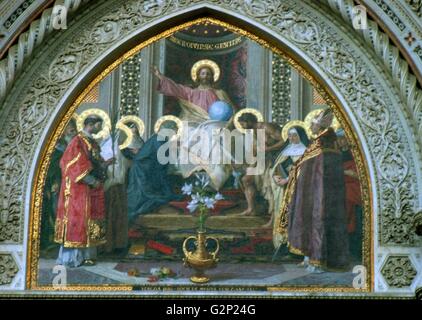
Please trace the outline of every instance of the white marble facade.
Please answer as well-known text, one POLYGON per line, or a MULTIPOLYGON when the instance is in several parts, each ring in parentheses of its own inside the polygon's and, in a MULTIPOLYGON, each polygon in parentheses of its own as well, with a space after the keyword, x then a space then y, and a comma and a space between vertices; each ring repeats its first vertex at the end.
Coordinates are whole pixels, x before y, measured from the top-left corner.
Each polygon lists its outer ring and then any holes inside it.
MULTIPOLYGON (((415 233, 415 217, 422 207, 422 89, 422 24, 418 7, 409 5, 404 1, 365 1, 368 10, 377 14, 384 25, 380 26, 373 20, 369 20, 366 29, 354 29, 353 0, 297 1, 292 0, 254 1, 137 1, 108 0, 104 1, 71 1, 66 29, 58 30, 34 20, 26 37, 19 37, 19 44, 10 42, 20 31, 20 26, 34 19, 32 15, 44 1, 35 1, 25 6, 26 1, 2 2, 0 6, 3 59, 0 64, 0 294, 35 294, 26 286, 26 274, 31 267, 27 264, 32 188, 41 152, 54 126, 83 88, 83 84, 116 59, 118 50, 143 39, 150 28, 182 15, 187 22, 190 14, 203 10, 211 17, 219 18, 221 13, 232 18, 234 24, 241 21, 244 29, 261 30, 263 34, 270 34, 272 42, 293 54, 323 83, 339 102, 361 143, 371 182, 373 269, 373 291, 362 295, 413 297, 417 289, 422 287, 422 238, 415 233)), ((292 98, 291 104, 309 104, 306 87, 296 75, 292 79, 301 94, 292 98)), ((143 57, 161 63, 164 52, 158 45, 142 52, 143 57)), ((268 95, 248 97, 250 105, 262 106, 263 114, 268 114, 268 95)), ((143 117, 152 119, 146 126, 150 129, 161 110, 145 109, 143 117)), ((141 96, 145 105, 158 104, 159 96, 141 96)), ((52 14, 52 8, 47 8, 43 19, 52 14)), ((117 99, 112 93, 99 99, 117 99)), ((300 294, 288 290, 277 295, 300 294)), ((146 76, 143 85, 150 85, 150 79, 146 76)), ((262 61, 270 62, 269 57, 261 56, 262 61)), ((255 55, 265 54, 256 49, 255 55)), ((322 288, 318 294, 327 295, 322 288)), ((291 115, 299 119, 301 114, 291 115)))

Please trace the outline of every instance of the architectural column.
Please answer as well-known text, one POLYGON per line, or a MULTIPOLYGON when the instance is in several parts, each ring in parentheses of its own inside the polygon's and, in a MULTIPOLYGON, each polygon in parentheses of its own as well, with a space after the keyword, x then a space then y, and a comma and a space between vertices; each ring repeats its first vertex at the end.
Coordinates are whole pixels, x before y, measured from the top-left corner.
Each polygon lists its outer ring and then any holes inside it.
MULTIPOLYGON (((140 109, 139 93, 142 74, 140 69, 141 65, 141 54, 137 53, 122 63, 121 70, 119 74, 120 82, 120 116, 129 115, 139 115, 140 109)), ((114 71, 115 74, 118 71, 114 71)))
POLYGON ((255 42, 248 39, 247 46, 248 57, 247 68, 247 107, 258 109, 263 114, 265 121, 271 121, 272 119, 271 115, 272 95, 271 79, 272 71, 271 59, 272 53, 255 42))
POLYGON ((275 54, 272 54, 272 59, 271 63, 272 67, 271 76, 271 86, 272 90, 271 109, 271 116, 270 121, 278 124, 283 127, 291 118, 291 68, 289 64, 281 57, 275 54))
MULTIPOLYGON (((164 98, 162 94, 158 93, 156 89, 157 85, 157 81, 156 77, 152 75, 151 70, 149 72, 151 77, 150 82, 150 88, 149 92, 151 92, 151 103, 150 101, 151 109, 150 118, 151 126, 148 132, 153 135, 154 126, 155 122, 163 115, 164 105, 164 98)), ((165 38, 151 45, 151 50, 150 57, 152 63, 148 64, 149 69, 153 64, 157 66, 162 73, 165 69, 166 55, 166 51, 165 38)))
POLYGON ((151 66, 152 62, 153 45, 145 48, 140 52, 140 61, 139 65, 140 69, 140 74, 142 75, 139 80, 139 90, 138 88, 139 102, 138 106, 139 111, 138 115, 143 121, 145 125, 145 129, 143 137, 148 138, 152 130, 151 128, 153 125, 151 117, 152 101, 153 90, 152 85, 152 81, 151 66))
POLYGON ((156 91, 156 81, 152 72, 152 66, 156 65, 160 70, 164 70, 165 52, 164 39, 143 49, 139 53, 128 59, 112 73, 118 78, 113 84, 114 88, 119 88, 119 93, 116 99, 120 101, 119 108, 120 112, 120 116, 127 115, 137 115, 144 121, 145 127, 143 138, 146 139, 153 133, 155 121, 162 116, 163 104, 163 96, 156 91))
POLYGON ((120 64, 111 74, 109 77, 111 78, 110 83, 110 103, 114 106, 114 110, 118 110, 118 117, 119 119, 122 115, 120 114, 121 108, 121 100, 120 96, 121 88, 121 83, 122 65, 120 64))
POLYGON ((291 68, 291 85, 290 108, 290 120, 304 120, 304 117, 310 112, 312 108, 313 98, 313 88, 311 84, 305 79, 293 68, 291 68))

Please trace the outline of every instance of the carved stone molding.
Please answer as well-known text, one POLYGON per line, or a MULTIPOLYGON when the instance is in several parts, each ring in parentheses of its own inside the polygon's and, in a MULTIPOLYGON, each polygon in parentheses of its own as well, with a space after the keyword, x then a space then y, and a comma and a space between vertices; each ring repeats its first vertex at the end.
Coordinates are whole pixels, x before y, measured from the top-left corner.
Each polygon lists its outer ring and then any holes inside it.
POLYGON ((422 210, 421 210, 415 214, 414 221, 414 229, 416 233, 418 236, 422 236, 422 210))
POLYGON ((13 280, 13 279, 19 270, 17 265, 13 257, 9 254, 0 254, 0 286, 10 284, 13 280))
MULTIPOLYGON (((39 46, 50 33, 54 30, 53 25, 53 7, 57 5, 64 6, 68 11, 71 14, 77 10, 83 3, 89 0, 73 0, 69 1, 57 0, 51 7, 44 10, 40 18, 32 22, 28 30, 20 35, 17 43, 10 47, 8 50, 6 58, 0 61, 0 101, 4 98, 7 89, 12 85, 14 80, 26 61, 32 54, 35 47, 39 46)), ((9 28, 30 5, 34 2, 29 0, 23 2, 9 18, 4 23, 4 28, 9 28)), ((67 15, 68 20, 71 15, 67 15)))
MULTIPOLYGON (((416 85, 416 80, 414 76, 408 72, 409 68, 408 63, 399 57, 399 50, 395 46, 391 44, 387 35, 379 30, 376 22, 369 20, 369 27, 364 33, 364 39, 372 46, 379 57, 383 59, 386 64, 390 66, 391 75, 395 78, 403 96, 408 99, 409 112, 416 118, 418 135, 422 137, 422 94, 416 85)), ((46 35, 53 31, 51 24, 51 20, 52 9, 50 8, 44 11, 40 20, 35 20, 31 25, 30 29, 19 37, 19 43, 9 49, 8 58, 0 61, 0 100, 4 97, 6 91, 11 85, 26 59, 32 54, 34 48, 42 42, 46 35)), ((339 13, 345 20, 352 22, 353 16, 352 9, 355 5, 354 0, 325 0, 331 7, 334 11, 339 13)), ((73 0, 64 2, 70 13, 74 12, 84 3, 90 0, 73 0)), ((399 29, 402 30, 404 25, 403 23, 388 6, 383 0, 375 0, 382 2, 381 7, 387 6, 389 16, 394 15, 392 21, 397 24, 399 29)), ((421 8, 421 0, 406 0, 412 10, 420 14, 421 8)), ((145 2, 144 8, 148 9, 161 6, 153 1, 145 2)), ((241 6, 243 1, 222 1, 222 3, 235 3, 241 6)), ((253 1, 245 1, 246 5, 254 6, 253 1)), ((268 5, 268 7, 274 6, 277 1, 271 1, 268 5)), ((62 4, 62 1, 56 1, 56 4, 62 4)), ((180 4, 184 5, 186 1, 180 1, 180 4)))
MULTIPOLYGON (((392 75, 396 85, 399 89, 403 100, 406 101, 408 111, 415 121, 416 127, 415 135, 419 138, 419 143, 422 143, 422 91, 418 86, 417 78, 410 72, 410 68, 407 62, 400 56, 400 52, 396 46, 392 44, 388 35, 381 30, 375 21, 368 18, 367 29, 357 30, 357 33, 360 33, 365 42, 370 45, 382 60, 392 75)), ((356 5, 353 0, 324 0, 329 4, 332 9, 340 12, 343 19, 352 25, 355 15, 353 9, 356 5)), ((404 25, 399 18, 394 19, 394 16, 391 21, 396 21, 399 29, 404 31, 404 25)), ((384 6, 394 14, 396 14, 386 5, 384 6)))
POLYGON ((419 287, 416 291, 416 295, 415 293, 416 299, 421 300, 422 300, 422 286, 420 289, 419 287))
MULTIPOLYGON (((332 80, 350 105, 372 150, 372 157, 377 166, 381 200, 381 243, 412 245, 414 240, 408 231, 412 223, 412 211, 415 191, 414 170, 406 140, 401 133, 405 131, 397 120, 397 110, 390 108, 398 103, 390 100, 378 81, 379 76, 370 72, 370 68, 357 58, 360 54, 353 54, 353 50, 332 32, 328 24, 314 24, 315 18, 291 1, 285 1, 282 5, 279 1, 242 3, 235 1, 225 1, 221 5, 227 9, 235 10, 273 30, 305 52, 311 60, 318 64, 328 78, 332 80)), ((0 153, 2 200, 2 214, 4 223, 0 226, 3 241, 15 241, 20 238, 17 231, 22 220, 23 209, 21 200, 26 191, 24 187, 32 158, 27 156, 33 153, 41 131, 56 105, 74 79, 102 53, 120 39, 134 31, 138 27, 159 17, 191 4, 191 2, 178 3, 176 7, 174 2, 146 3, 140 7, 135 0, 120 5, 113 13, 103 15, 93 23, 84 20, 86 25, 68 41, 68 45, 57 49, 57 54, 49 63, 47 70, 45 65, 37 71, 38 75, 25 91, 20 93, 16 100, 9 100, 5 105, 16 105, 14 114, 9 115, 7 125, 3 127, 4 147, 0 153)))
POLYGON ((405 0, 406 2, 409 6, 412 11, 416 13, 417 16, 422 17, 422 0, 405 0))
POLYGON ((399 288, 407 287, 411 285, 417 273, 415 268, 408 256, 396 255, 398 256, 389 256, 386 261, 381 271, 382 274, 387 283, 390 287, 399 288))
MULTIPOLYGON (((347 28, 342 28, 341 22, 324 10, 313 5, 313 1, 239 1, 235 0, 195 1, 184 0, 174 1, 137 1, 109 0, 97 6, 95 11, 86 11, 71 23, 68 30, 54 35, 43 48, 39 48, 32 64, 28 66, 6 98, 1 108, 0 127, 0 241, 7 243, 21 243, 23 239, 23 225, 25 210, 25 200, 31 191, 28 185, 32 165, 38 160, 42 138, 57 115, 57 110, 68 108, 64 98, 78 93, 77 85, 85 73, 93 70, 106 52, 110 52, 126 40, 134 36, 143 26, 157 22, 182 10, 198 8, 200 4, 206 5, 217 11, 217 6, 227 14, 239 17, 259 27, 270 31, 311 66, 315 68, 314 72, 327 82, 343 104, 365 147, 369 168, 373 175, 372 185, 377 198, 375 212, 379 212, 377 230, 379 234, 379 245, 406 246, 415 246, 415 233, 410 231, 413 225, 414 211, 418 204, 417 196, 420 192, 416 179, 420 165, 416 147, 418 143, 409 130, 405 110, 410 97, 404 97, 390 76, 390 66, 378 62, 374 57, 373 51, 358 40, 351 38, 347 28)), ((399 74, 400 69, 393 69, 399 74)))

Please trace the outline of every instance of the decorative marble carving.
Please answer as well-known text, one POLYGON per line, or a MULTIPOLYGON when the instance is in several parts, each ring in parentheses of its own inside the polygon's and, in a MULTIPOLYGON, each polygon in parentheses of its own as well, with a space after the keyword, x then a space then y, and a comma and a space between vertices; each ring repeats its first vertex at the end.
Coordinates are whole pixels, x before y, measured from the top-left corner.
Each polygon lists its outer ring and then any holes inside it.
MULTIPOLYGON (((214 0, 213 3, 261 23, 284 37, 308 55, 309 59, 315 62, 338 89, 351 107, 353 114, 371 149, 369 156, 374 159, 378 176, 374 182, 379 190, 380 222, 380 244, 414 246, 414 233, 408 232, 412 225, 416 193, 415 170, 407 140, 401 134, 404 130, 395 109, 396 101, 391 101, 379 82, 380 74, 373 73, 356 51, 345 43, 339 34, 321 19, 317 20, 309 8, 305 10, 306 3, 300 5, 295 1, 256 1, 214 0)), ((2 146, 0 153, 0 202, 1 208, 0 241, 11 242, 20 242, 22 238, 24 203, 28 173, 40 135, 53 111, 76 77, 98 58, 103 52, 141 26, 159 17, 196 4, 201 1, 131 1, 119 4, 116 0, 113 12, 99 6, 95 22, 88 17, 75 27, 78 31, 57 47, 48 65, 41 65, 33 79, 24 90, 12 92, 3 106, 10 112, 1 121, 0 134, 2 146), (101 9, 108 13, 100 16, 101 9)), ((416 97, 415 91, 411 91, 407 102, 416 97)), ((394 67, 395 73, 401 70, 394 67)), ((383 48, 377 46, 377 52, 383 48)), ((383 81, 389 82, 386 76, 383 81)))
POLYGON ((416 299, 421 300, 422 300, 422 286, 420 289, 419 287, 416 291, 416 295, 415 293, 416 299))
MULTIPOLYGON (((379 30, 378 26, 374 21, 370 20, 369 27, 365 33, 364 38, 373 46, 377 54, 384 59, 387 64, 394 62, 395 66, 391 66, 392 76, 400 83, 400 87, 403 92, 403 97, 410 97, 414 102, 409 101, 414 116, 418 119, 419 129, 419 135, 421 135, 422 129, 422 116, 420 115, 422 106, 422 94, 419 94, 416 85, 414 76, 408 72, 408 64, 402 59, 400 59, 399 52, 395 46, 390 43, 388 36, 379 30), (413 95, 420 95, 419 99, 413 99, 413 95), (402 85, 404 80, 407 85, 402 85), (388 55, 384 54, 388 51, 388 55)), ((4 60, 0 61, 0 100, 4 97, 7 88, 9 88, 17 73, 21 68, 25 59, 32 54, 33 48, 42 42, 45 35, 52 31, 49 21, 51 21, 51 8, 44 11, 41 20, 37 20, 33 22, 32 26, 25 36, 19 37, 19 44, 10 48, 9 61, 4 60)), ((241 1, 225 0, 220 3, 231 6, 234 9, 244 7, 248 14, 253 14, 255 9, 259 11, 275 12, 284 5, 279 1, 262 2, 258 1, 245 1, 244 5, 241 1)), ((156 17, 167 9, 170 5, 165 1, 144 1, 141 8, 145 17, 156 17)), ((351 12, 354 5, 353 0, 324 0, 337 12, 350 22, 352 18, 351 12)), ((112 33, 115 38, 118 34, 111 31, 118 26, 111 19, 108 23, 102 26, 103 30, 98 30, 94 31, 93 37, 102 37, 103 41, 112 41, 112 39, 107 39, 112 33), (108 37, 104 35, 108 33, 108 37)), ((404 24, 387 3, 381 0, 374 0, 402 31, 404 28, 404 24)), ((87 2, 90 0, 73 0, 69 2, 64 2, 71 12, 76 11, 83 2, 87 2)), ((406 0, 410 7, 416 12, 420 14, 421 8, 421 0, 406 0)), ((198 0, 192 1, 180 0, 174 5, 182 6, 198 2, 198 0)), ((62 4, 59 0, 56 4, 62 4)), ((215 3, 220 2, 214 0, 215 3)))
POLYGON ((8 29, 22 14, 35 0, 25 0, 20 6, 4 21, 3 26, 8 29))
POLYGON ((406 27, 405 25, 397 15, 385 1, 381 0, 375 0, 375 2, 384 12, 384 13, 388 15, 393 22, 398 27, 400 31, 403 31, 406 27))
POLYGON ((17 265, 13 257, 9 254, 0 254, 0 286, 3 285, 10 284, 13 280, 13 279, 19 270, 17 265))
POLYGON ((395 288, 401 288, 410 286, 417 273, 416 270, 408 256, 396 255, 398 256, 389 256, 386 261, 382 268, 381 272, 388 285, 395 288))
MULTIPOLYGON (((56 5, 61 5, 67 8, 69 14, 70 13, 75 12, 82 4, 90 0, 72 0, 68 1, 56 0, 52 6, 44 10, 40 18, 33 21, 27 31, 21 34, 18 39, 18 42, 9 48, 6 58, 0 61, 0 102, 5 96, 7 91, 11 86, 17 75, 22 68, 24 64, 32 54, 34 50, 44 39, 44 38, 54 30, 53 25, 53 7, 56 5)), ((13 23, 34 0, 28 0, 23 2, 19 8, 18 7, 13 15, 6 20, 4 26, 8 29, 13 23)))
POLYGON ((405 0, 406 2, 415 13, 420 17, 422 17, 422 0, 405 0))
MULTIPOLYGON (((417 78, 409 71, 409 66, 405 60, 401 58, 399 49, 392 44, 387 34, 380 29, 376 22, 368 17, 367 29, 359 30, 367 44, 371 46, 379 57, 383 60, 385 65, 389 70, 392 75, 397 87, 399 88, 402 98, 407 104, 409 114, 414 118, 417 126, 416 137, 419 137, 419 143, 422 142, 422 108, 422 91, 418 86, 417 78)), ((353 9, 356 3, 352 0, 325 0, 333 10, 340 12, 344 20, 352 24, 354 18, 353 9)), ((395 15, 388 5, 381 0, 375 0, 393 21, 395 15)), ((401 21, 398 26, 400 30, 403 30, 401 21)))
MULTIPOLYGON (((421 59, 422 61, 422 46, 418 45, 419 46, 415 47, 414 51, 421 59)), ((422 110, 419 111, 422 112, 422 110)))
POLYGON ((420 211, 416 213, 413 224, 415 233, 419 236, 422 236, 422 210, 420 210, 420 211))

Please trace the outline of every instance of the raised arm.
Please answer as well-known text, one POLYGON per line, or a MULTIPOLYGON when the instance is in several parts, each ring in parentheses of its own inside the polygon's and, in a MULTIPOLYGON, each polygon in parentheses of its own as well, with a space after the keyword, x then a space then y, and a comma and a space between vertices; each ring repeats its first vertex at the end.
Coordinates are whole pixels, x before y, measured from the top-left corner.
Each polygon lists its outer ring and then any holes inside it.
POLYGON ((170 96, 190 101, 190 98, 192 94, 192 88, 179 84, 175 83, 174 81, 160 73, 160 72, 156 66, 153 66, 153 72, 159 81, 157 89, 159 92, 167 96, 170 96))

